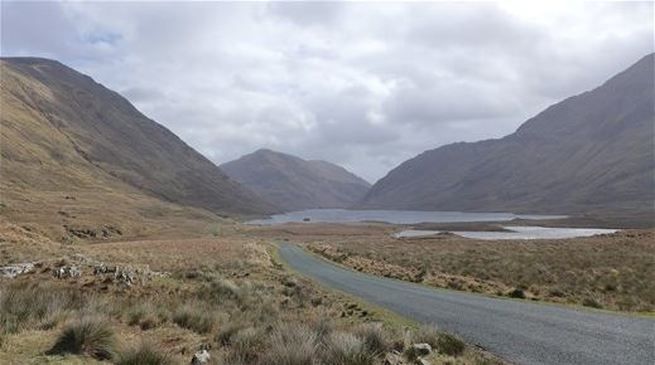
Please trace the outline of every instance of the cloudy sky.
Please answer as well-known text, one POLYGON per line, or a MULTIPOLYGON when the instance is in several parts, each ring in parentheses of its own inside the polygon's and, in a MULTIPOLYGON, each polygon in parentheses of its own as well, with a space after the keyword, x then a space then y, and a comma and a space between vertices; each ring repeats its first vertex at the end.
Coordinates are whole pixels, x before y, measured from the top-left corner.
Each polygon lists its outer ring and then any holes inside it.
POLYGON ((343 165, 372 182, 401 162, 425 150, 456 141, 470 141, 503 136, 552 103, 594 87, 653 50, 653 3, 492 2, 480 3, 211 3, 139 2, 107 3, 31 3, 2 1, 2 56, 30 55, 54 58, 93 77, 97 81, 123 94, 144 113, 164 125, 218 164, 264 147, 312 159, 323 159, 343 165))

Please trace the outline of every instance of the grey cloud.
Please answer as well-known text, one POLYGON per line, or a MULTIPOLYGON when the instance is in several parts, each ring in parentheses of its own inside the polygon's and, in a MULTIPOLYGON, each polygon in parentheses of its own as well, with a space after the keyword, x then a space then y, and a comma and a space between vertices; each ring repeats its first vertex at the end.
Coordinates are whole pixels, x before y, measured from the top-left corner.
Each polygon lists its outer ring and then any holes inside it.
POLYGON ((272 15, 293 23, 299 26, 326 25, 332 24, 336 22, 341 13, 344 4, 334 1, 310 1, 308 2, 274 2, 267 4, 267 10, 272 15))
POLYGON ((342 164, 373 182, 403 160, 448 142, 498 137, 513 131, 520 123, 552 103, 595 86, 653 50, 653 3, 574 3, 561 6, 544 2, 507 9, 505 3, 214 3, 129 2, 125 3, 24 3, 2 2, 2 55, 51 56, 86 73, 112 89, 119 90, 144 113, 163 124, 218 164, 264 146, 312 159, 323 159, 342 164))

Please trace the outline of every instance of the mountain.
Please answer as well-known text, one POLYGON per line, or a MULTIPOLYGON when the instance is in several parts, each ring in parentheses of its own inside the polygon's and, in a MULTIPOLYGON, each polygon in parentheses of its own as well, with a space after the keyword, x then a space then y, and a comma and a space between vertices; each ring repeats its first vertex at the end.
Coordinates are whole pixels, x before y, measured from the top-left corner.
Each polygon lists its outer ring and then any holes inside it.
POLYGON ((369 183, 337 165, 324 161, 306 160, 290 155, 265 149, 262 149, 220 166, 229 176, 246 186, 277 206, 287 211, 300 210, 314 208, 346 208, 351 206, 362 199, 370 187, 369 183))
POLYGON ((361 204, 365 208, 436 210, 538 212, 559 213, 653 213, 655 198, 655 182, 654 129, 655 125, 654 92, 654 55, 650 54, 595 89, 569 98, 550 107, 527 121, 514 133, 503 138, 472 143, 455 143, 427 151, 399 165, 373 186, 361 204))
MULTIPOLYGON (((219 168, 164 127, 143 115, 123 97, 99 84, 92 79, 56 61, 38 58, 2 58, 0 68, 2 78, 0 99, 2 103, 1 124, 1 186, 3 204, 12 199, 23 199, 24 203, 12 204, 17 209, 28 205, 25 201, 43 199, 41 203, 46 204, 49 197, 71 195, 85 196, 91 213, 97 214, 104 209, 118 209, 118 205, 145 199, 150 206, 160 204, 156 201, 203 209, 220 214, 259 214, 276 211, 271 205, 226 176, 219 168)), ((63 204, 52 199, 54 205, 63 204)))

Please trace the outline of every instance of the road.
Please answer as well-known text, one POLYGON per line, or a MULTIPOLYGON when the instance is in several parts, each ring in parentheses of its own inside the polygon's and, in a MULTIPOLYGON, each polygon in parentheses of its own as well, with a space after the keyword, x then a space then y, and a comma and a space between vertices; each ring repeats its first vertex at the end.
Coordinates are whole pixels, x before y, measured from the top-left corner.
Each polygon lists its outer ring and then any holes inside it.
POLYGON ((298 246, 283 242, 279 247, 280 257, 294 270, 328 287, 340 290, 422 323, 433 324, 446 331, 458 335, 470 343, 476 344, 513 363, 524 364, 591 364, 595 365, 638 364, 655 365, 655 319, 498 298, 442 289, 435 289, 396 280, 383 278, 348 270, 308 253, 298 246))

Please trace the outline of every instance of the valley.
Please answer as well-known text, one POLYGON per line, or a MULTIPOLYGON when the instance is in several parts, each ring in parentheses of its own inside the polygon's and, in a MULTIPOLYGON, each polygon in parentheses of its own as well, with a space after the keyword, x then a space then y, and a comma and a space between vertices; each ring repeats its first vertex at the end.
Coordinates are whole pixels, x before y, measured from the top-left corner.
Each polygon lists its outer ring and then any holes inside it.
MULTIPOLYGON (((153 31, 167 47, 152 65, 131 52, 115 58, 112 49, 128 44, 149 51, 154 44, 133 39, 144 30, 136 24, 120 35, 97 19, 125 14, 96 9, 93 16, 72 16, 93 1, 62 11, 85 46, 72 47, 53 32, 54 51, 34 52, 50 57, 60 48, 73 53, 59 60, 28 56, 22 47, 0 60, 0 364, 233 365, 365 365, 654 364, 655 290, 655 54, 651 48, 630 64, 602 63, 603 83, 594 74, 583 80, 527 64, 534 56, 521 56, 520 68, 508 61, 504 78, 496 75, 492 63, 459 64, 449 50, 424 58, 436 45, 415 45, 398 53, 430 63, 415 69, 406 61, 383 66, 385 42, 373 39, 329 39, 340 12, 321 4, 335 19, 319 24, 301 8, 288 20, 276 6, 299 6, 303 3, 236 3, 216 13, 209 23, 243 30, 237 15, 249 14, 267 27, 237 33, 216 28, 201 36, 202 51, 183 62, 173 51, 176 44, 198 46, 185 38, 190 28, 153 31), (242 40, 275 32, 273 28, 310 37, 295 45, 283 34, 265 44, 285 44, 277 51, 242 40), (353 51, 350 67, 323 67, 353 51), (556 102, 526 120, 524 113, 558 98, 556 102), (227 38, 231 44, 212 58, 212 46, 227 38), (503 137, 486 124, 515 128, 503 137), (314 83, 296 82, 311 72, 319 74, 314 83), (440 69, 431 63, 447 59, 448 67, 440 69), (444 90, 433 95, 429 91, 443 83, 444 90), (96 80, 107 80, 120 94, 96 80), (138 109, 156 115, 162 125, 138 109)), ((168 23, 184 5, 169 3, 165 16, 147 21, 150 26, 168 23)), ((188 24, 204 21, 198 15, 223 4, 207 2, 188 24)), ((377 22, 386 39, 395 27, 377 22)), ((27 32, 37 38, 50 34, 45 28, 27 32)), ((359 27, 363 12, 344 28, 359 27)), ((149 2, 138 14, 152 16, 149 2)), ((453 35, 466 27, 455 24, 453 35)))

